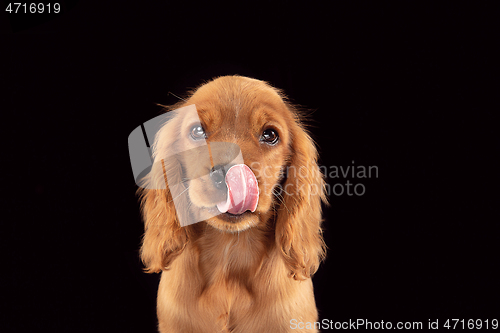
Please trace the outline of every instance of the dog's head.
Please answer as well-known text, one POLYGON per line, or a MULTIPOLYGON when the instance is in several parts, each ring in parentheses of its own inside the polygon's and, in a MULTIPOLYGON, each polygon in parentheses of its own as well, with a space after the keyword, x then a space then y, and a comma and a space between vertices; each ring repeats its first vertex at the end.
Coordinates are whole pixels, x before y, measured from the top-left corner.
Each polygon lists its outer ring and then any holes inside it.
MULTIPOLYGON (((197 111, 175 117, 160 130, 155 141, 155 161, 164 159, 168 147, 175 147, 176 151, 187 152, 174 159, 165 159, 162 172, 175 170, 178 179, 167 182, 175 181, 183 186, 181 202, 185 212, 179 212, 179 204, 175 210, 172 201, 173 197, 169 190, 144 190, 142 194, 146 232, 141 256, 150 270, 156 271, 167 266, 171 259, 181 252, 189 238, 190 226, 182 227, 178 220, 179 214, 207 214, 204 222, 217 229, 229 232, 240 232, 253 227, 275 228, 276 239, 292 271, 303 271, 306 277, 318 254, 307 254, 308 246, 323 247, 319 226, 321 219, 321 199, 325 200, 323 178, 317 165, 317 152, 311 139, 304 129, 299 112, 287 101, 282 93, 265 82, 240 76, 224 76, 209 82, 196 89, 185 102, 178 104, 174 108, 195 104, 197 111), (208 149, 199 149, 203 143, 208 149), (238 155, 243 159, 235 163, 238 155), (208 151, 209 155, 203 155, 203 151, 208 151)), ((161 179, 161 169, 153 169, 151 178, 161 179)))

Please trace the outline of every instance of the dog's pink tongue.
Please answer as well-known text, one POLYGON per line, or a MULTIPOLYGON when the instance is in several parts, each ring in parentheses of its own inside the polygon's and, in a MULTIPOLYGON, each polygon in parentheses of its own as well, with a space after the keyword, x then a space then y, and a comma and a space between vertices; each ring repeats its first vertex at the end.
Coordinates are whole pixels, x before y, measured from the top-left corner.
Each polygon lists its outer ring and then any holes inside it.
POLYGON ((228 212, 236 215, 241 214, 248 210, 254 212, 257 206, 259 197, 259 192, 257 180, 254 174, 246 164, 233 165, 227 172, 225 179, 228 191, 226 201, 217 204, 218 210, 222 213, 228 212))

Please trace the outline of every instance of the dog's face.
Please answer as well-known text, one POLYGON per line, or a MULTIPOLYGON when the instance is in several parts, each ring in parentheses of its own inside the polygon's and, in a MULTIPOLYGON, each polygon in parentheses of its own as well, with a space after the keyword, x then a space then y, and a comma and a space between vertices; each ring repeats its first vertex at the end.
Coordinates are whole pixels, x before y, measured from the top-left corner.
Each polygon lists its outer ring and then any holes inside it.
MULTIPOLYGON (((183 171, 188 177, 188 192, 190 204, 198 209, 206 210, 212 216, 205 221, 217 229, 234 232, 241 231, 268 220, 273 213, 273 204, 278 198, 272 193, 282 180, 284 169, 291 154, 289 143, 291 139, 289 127, 294 121, 293 116, 276 90, 260 81, 243 77, 221 77, 202 86, 192 95, 186 104, 195 104, 198 114, 184 117, 180 126, 179 150, 189 150, 200 146, 200 141, 206 140, 209 147, 213 147, 211 151, 211 158, 200 159, 193 153, 183 159, 183 171), (234 214, 230 211, 221 213, 217 205, 227 200, 228 188, 225 180, 227 169, 218 168, 217 161, 221 164, 230 163, 237 151, 229 152, 225 149, 217 149, 216 143, 223 142, 237 144, 228 147, 228 150, 240 148, 244 163, 253 173, 258 184, 258 204, 253 212, 249 209, 242 213, 234 214), (199 177, 189 177, 189 175, 202 175, 199 177)), ((248 186, 243 179, 243 187, 248 186)))

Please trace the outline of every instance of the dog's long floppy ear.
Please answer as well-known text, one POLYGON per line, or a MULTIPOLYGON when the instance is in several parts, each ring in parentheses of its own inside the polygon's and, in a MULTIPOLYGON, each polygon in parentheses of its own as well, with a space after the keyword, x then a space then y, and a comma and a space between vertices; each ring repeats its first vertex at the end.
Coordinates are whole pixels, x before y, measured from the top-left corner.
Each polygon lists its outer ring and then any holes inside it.
MULTIPOLYGON (((326 253, 326 246, 323 240, 321 227, 322 215, 321 202, 327 202, 324 177, 320 170, 317 162, 318 154, 314 143, 297 116, 290 129, 292 154, 290 164, 287 171, 287 178, 282 190, 283 201, 279 210, 276 223, 276 240, 287 265, 294 279, 303 280, 312 276, 317 270, 326 253)), ((295 111, 289 107, 293 113, 295 111)))
MULTIPOLYGON (((154 161, 151 171, 143 180, 144 188, 139 188, 138 193, 141 199, 141 207, 145 228, 145 233, 143 237, 141 251, 141 258, 145 266, 145 271, 149 273, 158 272, 169 267, 172 262, 184 249, 189 239, 189 228, 180 225, 171 193, 166 184, 166 170, 170 170, 169 174, 177 175, 178 179, 170 179, 177 183, 181 182, 182 168, 180 162, 174 159, 164 159, 165 151, 174 146, 181 120, 174 118, 161 128, 156 137, 153 146, 153 155, 154 161)), ((177 202, 179 208, 179 203, 187 206, 187 200, 180 197, 177 202)))

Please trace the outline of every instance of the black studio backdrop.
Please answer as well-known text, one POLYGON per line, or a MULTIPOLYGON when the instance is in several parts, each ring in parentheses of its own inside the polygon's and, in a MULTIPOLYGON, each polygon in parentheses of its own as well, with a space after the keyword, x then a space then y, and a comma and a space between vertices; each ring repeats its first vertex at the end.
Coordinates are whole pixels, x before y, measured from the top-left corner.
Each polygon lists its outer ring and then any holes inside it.
POLYGON ((142 228, 127 147, 127 135, 137 126, 162 111, 155 103, 167 105, 178 101, 168 91, 180 95, 217 75, 238 74, 265 80, 285 91, 292 101, 312 110, 310 130, 320 149, 320 163, 329 174, 337 168, 376 166, 377 174, 367 179, 349 175, 328 178, 330 207, 325 207, 324 231, 329 255, 313 279, 320 318, 338 322, 360 319, 376 322, 421 321, 425 327, 438 318, 441 330, 447 318, 492 320, 499 317, 499 245, 496 180, 499 145, 495 119, 499 72, 495 54, 497 14, 492 2, 471 5, 445 4, 358 3, 354 4, 278 3, 233 5, 161 3, 143 4, 126 2, 116 3, 63 2, 60 16, 1 13, 3 133, 6 139, 3 202, 2 275, 6 298, 2 297, 2 331, 27 332, 48 328, 54 332, 155 332, 155 302, 158 276, 143 273, 138 254, 142 228), (347 195, 347 182, 357 186, 359 195, 347 195))

